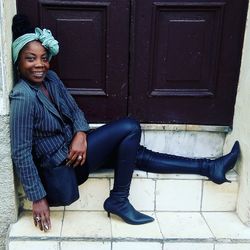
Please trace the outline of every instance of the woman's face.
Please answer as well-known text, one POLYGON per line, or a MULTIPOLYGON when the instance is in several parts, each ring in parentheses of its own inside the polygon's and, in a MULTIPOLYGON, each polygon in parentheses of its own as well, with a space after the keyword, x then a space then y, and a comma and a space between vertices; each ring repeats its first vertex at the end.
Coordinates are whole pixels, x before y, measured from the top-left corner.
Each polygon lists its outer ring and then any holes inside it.
POLYGON ((41 84, 43 81, 49 68, 49 63, 47 50, 43 47, 41 43, 37 41, 34 41, 30 42, 24 47, 20 53, 18 67, 21 78, 23 78, 34 84, 41 84))

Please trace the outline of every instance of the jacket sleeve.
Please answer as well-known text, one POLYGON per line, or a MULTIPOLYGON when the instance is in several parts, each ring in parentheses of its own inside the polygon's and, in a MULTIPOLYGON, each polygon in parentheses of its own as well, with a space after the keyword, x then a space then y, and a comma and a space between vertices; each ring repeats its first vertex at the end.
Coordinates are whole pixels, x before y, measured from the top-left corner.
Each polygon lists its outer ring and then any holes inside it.
POLYGON ((10 123, 11 131, 10 129, 11 139, 11 152, 12 158, 16 172, 22 184, 27 197, 31 201, 35 201, 41 199, 47 195, 42 184, 36 167, 33 160, 32 153, 32 135, 33 131, 34 111, 34 101, 31 96, 23 91, 18 90, 12 92, 10 96, 11 103, 10 116, 10 123))
POLYGON ((59 86, 60 92, 61 92, 65 102, 70 109, 72 113, 71 114, 73 117, 73 129, 74 134, 77 132, 81 131, 85 132, 89 130, 90 128, 88 123, 83 112, 82 111, 78 106, 74 99, 69 92, 62 82, 56 74, 55 72, 51 71, 49 72, 52 73, 57 80, 57 82, 59 86))

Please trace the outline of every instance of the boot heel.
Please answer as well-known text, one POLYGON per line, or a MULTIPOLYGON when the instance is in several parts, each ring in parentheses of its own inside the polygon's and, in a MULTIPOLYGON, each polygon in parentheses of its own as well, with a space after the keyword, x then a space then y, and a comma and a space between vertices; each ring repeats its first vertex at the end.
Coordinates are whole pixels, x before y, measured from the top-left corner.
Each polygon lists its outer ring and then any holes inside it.
POLYGON ((110 212, 107 212, 107 215, 110 219, 110 212))
POLYGON ((118 216, 127 223, 130 224, 136 225, 148 223, 154 221, 154 218, 151 217, 136 210, 130 203, 127 198, 123 199, 118 197, 112 198, 114 197, 110 197, 104 201, 104 208, 107 213, 109 218, 111 212, 114 215, 118 216))

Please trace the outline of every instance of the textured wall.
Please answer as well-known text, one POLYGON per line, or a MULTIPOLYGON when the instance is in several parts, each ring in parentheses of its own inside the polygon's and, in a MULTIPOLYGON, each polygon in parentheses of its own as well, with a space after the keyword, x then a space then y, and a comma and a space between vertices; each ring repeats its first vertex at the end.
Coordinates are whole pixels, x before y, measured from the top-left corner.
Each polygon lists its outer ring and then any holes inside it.
POLYGON ((0 125, 1 123, 0 130, 0 170, 1 168, 0 175, 0 221, 0 250, 4 245, 5 235, 10 223, 16 220, 16 208, 15 195, 13 175, 11 158, 10 157, 10 152, 9 129, 9 116, 0 116, 0 125))
POLYGON ((238 214, 244 223, 250 226, 250 113, 249 109, 250 105, 250 72, 249 68, 250 64, 250 10, 248 10, 248 18, 246 28, 245 38, 243 52, 241 70, 238 88, 237 98, 236 100, 234 120, 233 125, 233 129, 232 133, 227 136, 226 141, 225 148, 228 150, 231 146, 235 140, 239 140, 241 148, 241 155, 240 160, 238 165, 238 169, 240 174, 240 187, 238 201, 238 209, 237 207, 238 214))
POLYGON ((12 77, 11 48, 12 35, 11 34, 11 25, 12 17, 15 13, 15 6, 16 4, 14 0, 0 0, 0 249, 5 249, 4 243, 6 237, 6 233, 10 224, 16 220, 17 214, 17 210, 15 194, 13 175, 13 170, 10 155, 9 121, 9 102, 8 98, 9 92, 12 87, 13 80, 12 77))

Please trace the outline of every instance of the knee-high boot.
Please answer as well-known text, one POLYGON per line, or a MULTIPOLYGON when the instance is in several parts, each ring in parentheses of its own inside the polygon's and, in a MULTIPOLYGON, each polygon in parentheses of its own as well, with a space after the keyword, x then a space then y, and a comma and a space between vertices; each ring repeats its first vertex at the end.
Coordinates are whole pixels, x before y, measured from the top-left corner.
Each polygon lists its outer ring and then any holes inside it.
POLYGON ((117 164, 115 168, 114 185, 113 190, 110 191, 110 196, 105 200, 104 204, 104 208, 110 217, 110 213, 114 214, 120 217, 127 223, 136 225, 137 224, 143 224, 151 222, 155 219, 138 211, 132 206, 128 199, 131 181, 135 165, 135 162, 140 139, 140 128, 137 122, 131 121, 127 124, 129 132, 127 136, 123 139, 118 148, 117 158, 117 164))
POLYGON ((137 160, 136 165, 138 169, 143 170, 148 172, 159 173, 176 173, 197 174, 208 177, 212 181, 217 184, 221 184, 225 182, 231 182, 225 178, 225 174, 234 167, 240 152, 239 142, 236 141, 230 153, 226 155, 213 160, 203 158, 199 159, 195 159, 172 155, 154 152, 142 146, 138 149, 137 160))

